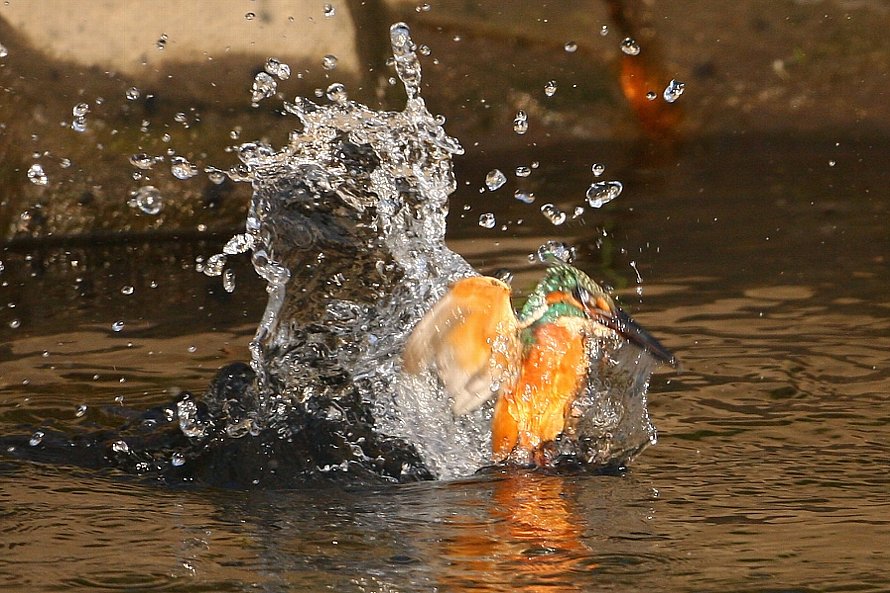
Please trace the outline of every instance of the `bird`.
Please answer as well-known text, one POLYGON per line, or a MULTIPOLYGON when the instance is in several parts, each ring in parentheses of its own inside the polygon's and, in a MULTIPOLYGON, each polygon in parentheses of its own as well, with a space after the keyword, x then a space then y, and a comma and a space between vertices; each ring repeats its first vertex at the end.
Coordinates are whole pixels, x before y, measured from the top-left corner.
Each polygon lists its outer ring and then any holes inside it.
POLYGON ((578 268, 565 263, 549 265, 544 275, 517 313, 513 308, 511 286, 495 277, 473 276, 457 280, 420 320, 408 336, 403 356, 403 370, 415 376, 431 368, 450 397, 453 415, 460 416, 476 411, 489 399, 496 397, 491 422, 492 461, 545 465, 543 447, 564 432, 573 401, 584 391, 588 374, 594 371, 590 353, 591 341, 625 339, 645 351, 657 361, 677 366, 675 355, 619 308, 608 292, 578 268))

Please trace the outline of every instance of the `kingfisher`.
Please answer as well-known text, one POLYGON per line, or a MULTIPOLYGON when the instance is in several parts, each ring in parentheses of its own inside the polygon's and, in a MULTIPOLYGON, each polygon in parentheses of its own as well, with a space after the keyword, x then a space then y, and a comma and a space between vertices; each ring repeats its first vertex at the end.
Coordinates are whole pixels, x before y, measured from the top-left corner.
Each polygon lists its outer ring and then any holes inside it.
POLYGON ((452 411, 457 416, 467 414, 479 408, 492 397, 496 397, 491 424, 493 462, 513 461, 544 466, 543 445, 556 439, 564 430, 573 403, 583 390, 592 365, 591 346, 598 340, 604 344, 611 340, 621 339, 631 342, 660 362, 677 365, 674 355, 615 304, 610 294, 583 272, 570 265, 561 263, 550 266, 517 314, 513 307, 511 286, 497 278, 482 276, 467 277, 454 282, 445 294, 421 319, 410 334, 404 353, 403 364, 405 371, 415 375, 431 367, 452 399, 452 411))

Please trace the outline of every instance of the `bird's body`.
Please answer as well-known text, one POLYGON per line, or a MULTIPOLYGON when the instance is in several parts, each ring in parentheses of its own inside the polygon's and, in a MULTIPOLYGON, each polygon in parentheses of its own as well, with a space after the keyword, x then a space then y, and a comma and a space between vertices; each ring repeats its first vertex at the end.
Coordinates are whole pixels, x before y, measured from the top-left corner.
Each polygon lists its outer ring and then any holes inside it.
POLYGON ((404 358, 405 370, 413 374, 432 366, 453 400, 452 409, 457 416, 478 409, 490 397, 497 396, 492 419, 492 454, 495 461, 513 459, 524 462, 538 462, 542 445, 557 438, 563 432, 572 404, 583 389, 590 369, 590 341, 620 336, 635 342, 658 359, 673 363, 673 356, 617 307, 607 293, 582 272, 567 264, 550 267, 517 316, 512 306, 510 286, 499 280, 488 277, 470 277, 457 281, 415 327, 408 341, 404 358))

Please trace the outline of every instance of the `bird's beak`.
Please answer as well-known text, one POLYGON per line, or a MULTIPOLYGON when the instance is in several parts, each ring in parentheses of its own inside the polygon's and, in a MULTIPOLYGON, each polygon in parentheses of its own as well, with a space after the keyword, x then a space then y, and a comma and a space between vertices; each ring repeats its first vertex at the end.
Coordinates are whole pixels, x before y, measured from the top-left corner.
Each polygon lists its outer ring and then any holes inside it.
POLYGON ((678 367, 678 362, 674 354, 660 343, 657 339, 639 325, 627 314, 617 307, 611 317, 601 317, 600 322, 617 332, 622 337, 644 350, 657 360, 669 364, 674 367, 678 367))

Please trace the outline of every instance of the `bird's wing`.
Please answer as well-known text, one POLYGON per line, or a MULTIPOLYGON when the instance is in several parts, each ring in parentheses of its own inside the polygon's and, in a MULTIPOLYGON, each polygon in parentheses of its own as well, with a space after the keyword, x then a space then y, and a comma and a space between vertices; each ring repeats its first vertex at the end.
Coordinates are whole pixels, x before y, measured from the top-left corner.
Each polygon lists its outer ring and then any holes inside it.
POLYGON ((510 287, 498 279, 487 277, 470 277, 455 282, 448 291, 419 322, 409 337, 404 354, 404 368, 408 373, 416 374, 433 365, 448 394, 453 398, 452 412, 457 415, 462 415, 473 411, 515 379, 520 351, 518 323, 510 301, 510 287))

